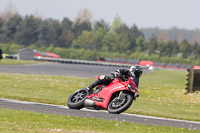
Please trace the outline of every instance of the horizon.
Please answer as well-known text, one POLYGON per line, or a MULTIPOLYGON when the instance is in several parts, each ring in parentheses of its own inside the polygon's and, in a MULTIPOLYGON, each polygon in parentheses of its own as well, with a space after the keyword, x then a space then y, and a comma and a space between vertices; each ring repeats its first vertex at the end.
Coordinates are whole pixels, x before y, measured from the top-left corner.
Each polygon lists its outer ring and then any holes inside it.
POLYGON ((175 0, 177 1, 169 0, 160 2, 159 0, 155 0, 147 1, 143 0, 139 1, 135 0, 127 0, 123 1, 121 0, 117 1, 111 0, 107 1, 103 0, 99 1, 89 0, 73 0, 75 1, 69 0, 58 0, 60 1, 52 0, 44 0, 37 2, 40 0, 0 0, 1 5, 0 6, 0 13, 4 11, 6 6, 11 3, 15 6, 19 14, 22 16, 34 14, 38 14, 44 18, 51 18, 61 20, 66 17, 73 21, 76 17, 79 11, 84 9, 88 9, 92 14, 92 21, 98 21, 102 19, 111 25, 116 15, 120 16, 121 20, 129 26, 136 25, 139 29, 149 28, 170 29, 174 27, 180 29, 193 30, 200 29, 200 18, 196 17, 196 13, 200 12, 199 4, 200 6, 200 1, 196 0, 175 0))

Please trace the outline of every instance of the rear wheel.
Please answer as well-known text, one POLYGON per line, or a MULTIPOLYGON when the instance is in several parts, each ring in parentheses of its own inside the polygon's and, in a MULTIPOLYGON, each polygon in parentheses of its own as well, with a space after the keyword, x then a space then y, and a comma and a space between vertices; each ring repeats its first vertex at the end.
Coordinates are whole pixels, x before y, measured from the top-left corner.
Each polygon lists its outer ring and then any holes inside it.
POLYGON ((70 95, 68 99, 67 104, 70 109, 80 109, 84 107, 84 102, 86 98, 89 94, 88 90, 84 88, 85 89, 82 89, 78 90, 71 95, 70 95))
POLYGON ((128 94, 125 93, 125 97, 124 95, 123 99, 120 99, 117 95, 115 98, 114 97, 110 103, 109 102, 108 109, 109 113, 118 114, 125 111, 126 110, 131 106, 133 99, 132 95, 128 94))

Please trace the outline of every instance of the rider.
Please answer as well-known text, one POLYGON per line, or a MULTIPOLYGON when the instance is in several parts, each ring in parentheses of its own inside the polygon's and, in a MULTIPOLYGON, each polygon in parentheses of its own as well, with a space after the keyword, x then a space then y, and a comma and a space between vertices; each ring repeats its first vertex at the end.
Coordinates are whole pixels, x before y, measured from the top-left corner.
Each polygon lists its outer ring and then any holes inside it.
MULTIPOLYGON (((91 92, 95 86, 96 87, 98 85, 107 85, 111 83, 116 77, 122 78, 126 77, 124 78, 132 77, 138 89, 139 83, 139 78, 141 77, 143 70, 140 66, 131 66, 129 70, 125 69, 119 69, 114 72, 112 76, 108 76, 102 75, 100 77, 87 87, 87 89, 91 92)), ((137 96, 137 98, 140 94, 138 90, 137 96)))

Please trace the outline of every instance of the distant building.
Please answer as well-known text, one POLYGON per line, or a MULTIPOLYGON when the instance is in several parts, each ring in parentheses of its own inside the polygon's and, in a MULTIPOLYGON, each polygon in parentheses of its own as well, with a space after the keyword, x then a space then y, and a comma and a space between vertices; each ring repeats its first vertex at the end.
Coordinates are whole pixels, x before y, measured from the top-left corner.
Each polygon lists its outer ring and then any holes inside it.
POLYGON ((28 49, 26 48, 22 48, 24 49, 20 49, 18 52, 18 59, 21 60, 34 60, 34 54, 33 50, 28 49))

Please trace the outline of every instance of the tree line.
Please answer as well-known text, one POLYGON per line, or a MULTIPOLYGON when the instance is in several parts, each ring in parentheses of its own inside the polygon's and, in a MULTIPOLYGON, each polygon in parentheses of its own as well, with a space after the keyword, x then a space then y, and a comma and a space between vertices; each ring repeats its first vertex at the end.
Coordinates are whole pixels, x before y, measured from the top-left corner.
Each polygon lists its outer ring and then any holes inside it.
MULTIPOLYGON (((95 22, 90 22, 90 17, 86 11, 83 11, 87 13, 79 14, 76 20, 73 21, 66 17, 61 21, 53 19, 44 19, 32 15, 28 15, 24 17, 18 14, 15 14, 8 19, 4 19, 3 17, 0 17, 0 43, 3 43, 9 45, 12 43, 23 45, 23 47, 28 47, 33 45, 38 48, 44 47, 46 48, 50 47, 68 49, 81 49, 85 50, 103 52, 114 53, 118 53, 117 56, 125 54, 128 59, 134 57, 135 59, 140 58, 148 57, 156 57, 156 60, 160 61, 165 57, 180 59, 184 59, 192 60, 186 62, 191 64, 193 60, 199 60, 200 56, 200 47, 197 42, 189 43, 186 39, 179 42, 175 40, 167 41, 158 40, 156 36, 154 35, 146 41, 144 35, 138 28, 136 25, 128 26, 124 23, 119 16, 116 16, 112 24, 110 25, 106 22, 104 20, 100 20, 95 22)), ((155 61, 155 58, 151 59, 155 61)))
POLYGON ((198 29, 189 30, 184 29, 180 29, 176 27, 173 27, 169 29, 161 29, 157 27, 153 28, 144 28, 140 29, 144 35, 146 40, 150 39, 151 38, 152 38, 153 33, 157 38, 159 41, 163 40, 161 41, 168 42, 170 40, 175 40, 179 42, 180 43, 181 41, 185 39, 186 40, 190 43, 195 43, 195 41, 198 43, 200 43, 200 30, 198 29))

